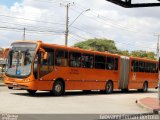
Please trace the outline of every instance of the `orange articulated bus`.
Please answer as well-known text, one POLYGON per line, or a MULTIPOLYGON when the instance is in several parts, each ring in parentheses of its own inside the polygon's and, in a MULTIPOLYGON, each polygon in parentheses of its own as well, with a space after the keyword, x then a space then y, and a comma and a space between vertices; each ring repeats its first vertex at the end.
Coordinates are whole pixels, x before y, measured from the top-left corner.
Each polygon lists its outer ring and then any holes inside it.
POLYGON ((100 52, 88 50, 84 50, 77 48, 63 46, 52 44, 47 44, 40 41, 35 42, 31 41, 19 41, 12 43, 8 55, 6 62, 7 62, 6 71, 4 79, 6 85, 10 88, 16 87, 27 90, 29 94, 34 94, 38 90, 49 91, 56 96, 65 94, 65 90, 85 90, 83 91, 92 90, 98 90, 102 91, 106 93, 111 93, 115 89, 127 90, 132 89, 137 89, 141 91, 147 92, 148 88, 156 88, 158 84, 158 62, 156 61, 139 58, 129 57, 112 54, 104 52, 100 52))

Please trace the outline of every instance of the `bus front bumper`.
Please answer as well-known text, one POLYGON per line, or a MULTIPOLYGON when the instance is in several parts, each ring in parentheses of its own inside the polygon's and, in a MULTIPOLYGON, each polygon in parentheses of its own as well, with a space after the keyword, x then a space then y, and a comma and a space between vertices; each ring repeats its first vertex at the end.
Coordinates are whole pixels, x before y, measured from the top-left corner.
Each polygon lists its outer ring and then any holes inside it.
POLYGON ((15 83, 6 83, 5 82, 6 86, 18 89, 26 89, 24 90, 29 89, 27 85, 23 85, 15 83))
POLYGON ((26 89, 35 90, 38 88, 35 86, 35 81, 27 81, 20 79, 22 80, 18 79, 12 79, 14 78, 11 79, 7 78, 9 79, 4 79, 4 82, 6 86, 11 87, 18 89, 23 89, 28 90, 26 89))

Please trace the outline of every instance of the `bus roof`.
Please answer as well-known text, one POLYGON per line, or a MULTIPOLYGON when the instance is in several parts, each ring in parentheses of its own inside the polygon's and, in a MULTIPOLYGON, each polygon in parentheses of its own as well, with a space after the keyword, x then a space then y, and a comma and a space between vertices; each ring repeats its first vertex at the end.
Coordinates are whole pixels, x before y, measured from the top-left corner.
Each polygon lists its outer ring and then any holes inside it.
MULTIPOLYGON (((24 40, 22 41, 23 40, 18 40, 20 41, 16 41, 12 43, 23 42, 27 42, 39 44, 40 46, 44 46, 52 48, 52 47, 62 49, 66 49, 72 51, 83 52, 87 54, 88 53, 89 54, 93 54, 106 55, 113 56, 117 57, 124 56, 124 55, 113 54, 108 52, 103 52, 91 50, 86 50, 76 47, 70 47, 63 45, 51 44, 47 43, 43 43, 43 42, 39 40, 39 41, 24 40)), ((139 60, 146 61, 150 62, 148 61, 153 62, 159 62, 156 60, 149 60, 151 59, 137 57, 129 56, 130 59, 139 60)), ((127 55, 126 57, 128 57, 127 55)))
POLYGON ((156 60, 152 60, 147 58, 143 58, 130 56, 131 59, 144 61, 149 62, 159 62, 156 60))
POLYGON ((119 57, 121 56, 117 54, 113 54, 108 52, 103 52, 91 50, 86 50, 76 47, 69 47, 67 46, 54 44, 42 43, 42 46, 55 47, 61 49, 66 49, 72 51, 83 52, 87 54, 88 53, 89 54, 93 54, 106 55, 118 57, 119 57))

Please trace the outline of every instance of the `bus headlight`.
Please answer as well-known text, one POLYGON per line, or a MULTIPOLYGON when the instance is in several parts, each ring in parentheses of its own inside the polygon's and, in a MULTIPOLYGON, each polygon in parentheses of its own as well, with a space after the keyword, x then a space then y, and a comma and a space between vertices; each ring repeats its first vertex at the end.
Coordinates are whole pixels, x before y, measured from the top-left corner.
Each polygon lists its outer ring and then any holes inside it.
POLYGON ((29 82, 31 80, 29 79, 24 79, 25 82, 29 82))

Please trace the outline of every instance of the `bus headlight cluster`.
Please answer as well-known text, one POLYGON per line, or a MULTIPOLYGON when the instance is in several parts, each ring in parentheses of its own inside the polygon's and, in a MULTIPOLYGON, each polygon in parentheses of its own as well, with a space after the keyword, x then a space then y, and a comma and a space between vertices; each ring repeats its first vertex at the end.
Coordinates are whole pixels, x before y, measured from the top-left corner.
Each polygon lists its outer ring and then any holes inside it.
POLYGON ((31 80, 28 79, 24 79, 25 82, 29 82, 31 80))

